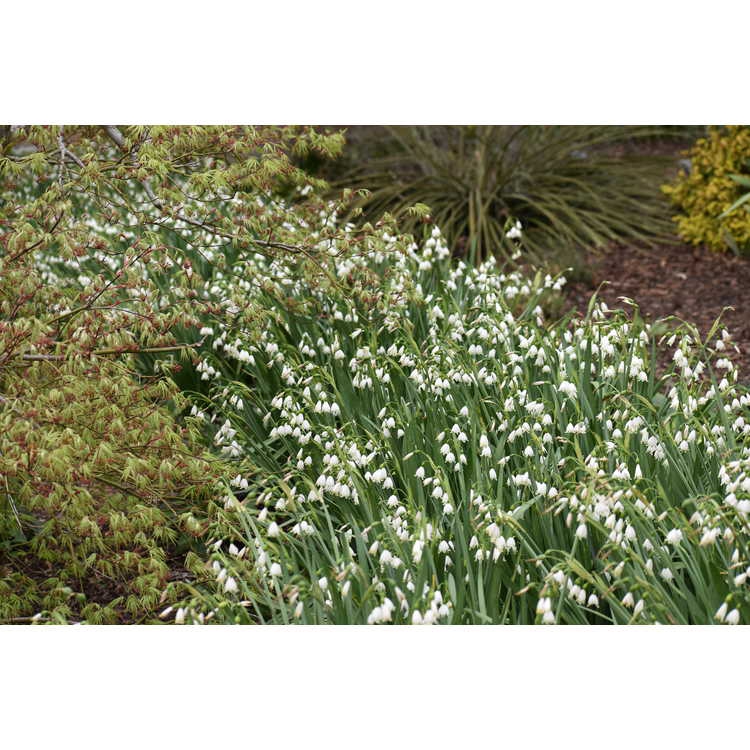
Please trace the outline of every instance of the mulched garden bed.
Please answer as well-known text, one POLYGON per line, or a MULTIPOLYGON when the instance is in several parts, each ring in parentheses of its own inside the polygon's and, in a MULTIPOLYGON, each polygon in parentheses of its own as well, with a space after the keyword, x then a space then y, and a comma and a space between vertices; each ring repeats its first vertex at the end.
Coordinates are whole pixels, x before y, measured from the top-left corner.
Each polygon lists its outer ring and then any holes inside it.
POLYGON ((740 380, 747 383, 750 379, 750 259, 680 244, 667 244, 651 250, 629 246, 617 246, 600 255, 590 255, 586 261, 591 273, 591 280, 568 282, 566 295, 571 307, 585 314, 591 294, 604 282, 609 282, 600 289, 599 294, 609 307, 629 309, 619 298, 626 297, 637 303, 643 316, 650 321, 673 316, 696 325, 704 337, 720 314, 740 351, 730 355, 739 369, 740 380), (722 315, 722 309, 733 307, 722 315))

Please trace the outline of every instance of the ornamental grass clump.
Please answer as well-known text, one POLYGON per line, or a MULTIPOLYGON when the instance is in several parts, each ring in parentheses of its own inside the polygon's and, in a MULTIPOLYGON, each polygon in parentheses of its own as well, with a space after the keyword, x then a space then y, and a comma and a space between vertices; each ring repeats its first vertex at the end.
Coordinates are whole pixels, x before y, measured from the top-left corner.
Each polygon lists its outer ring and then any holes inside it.
MULTIPOLYGON (((314 301, 304 314, 254 290, 269 312, 259 338, 219 327, 207 333, 197 366, 211 392, 195 398, 193 413, 211 442, 237 466, 211 527, 212 543, 201 575, 181 602, 162 611, 163 619, 180 623, 316 623, 507 624, 742 623, 750 619, 750 528, 750 398, 725 354, 732 341, 718 325, 704 341, 687 326, 658 341, 637 315, 632 320, 593 299, 586 317, 552 324, 544 320, 539 299, 563 285, 564 278, 505 272, 492 261, 476 267, 450 262, 448 246, 437 229, 420 246, 402 243, 386 231, 370 238, 360 255, 329 263, 342 288, 323 293, 289 274, 283 286, 288 299, 314 301), (674 350, 673 367, 657 378, 655 349, 666 345, 674 350), (377 294, 358 294, 353 280, 369 273, 381 279, 377 294)), ((213 281, 216 298, 231 296, 243 282, 242 274, 213 281)), ((272 272, 265 259, 257 255, 252 273, 272 272)), ((279 262, 271 275, 284 279, 279 262)))
POLYGON ((579 263, 582 250, 597 249, 614 240, 652 242, 670 235, 668 204, 659 194, 669 160, 632 153, 622 156, 618 151, 665 133, 661 128, 633 126, 502 126, 411 126, 354 128, 337 169, 342 183, 370 191, 359 203, 371 220, 387 210, 400 219, 405 230, 416 231, 419 217, 408 215, 413 204, 423 204, 453 251, 479 261, 491 255, 508 258, 517 248, 504 229, 510 216, 521 221, 526 229, 523 248, 533 262, 579 263))

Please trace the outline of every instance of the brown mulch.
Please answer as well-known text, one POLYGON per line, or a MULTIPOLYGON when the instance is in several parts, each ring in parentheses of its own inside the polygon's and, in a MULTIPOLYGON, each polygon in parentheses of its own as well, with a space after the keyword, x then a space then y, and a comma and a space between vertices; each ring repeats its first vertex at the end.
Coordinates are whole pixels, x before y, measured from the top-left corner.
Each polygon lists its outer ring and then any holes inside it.
POLYGON ((715 253, 703 248, 670 244, 651 249, 617 245, 602 255, 590 255, 586 262, 591 271, 591 280, 567 283, 567 299, 572 308, 585 313, 591 294, 605 281, 599 292, 599 296, 611 308, 629 309, 619 298, 626 297, 637 303, 644 318, 651 321, 672 316, 693 323, 704 337, 720 315, 740 351, 730 356, 739 368, 740 381, 750 381, 750 258, 715 253), (725 307, 733 308, 722 313, 725 307))

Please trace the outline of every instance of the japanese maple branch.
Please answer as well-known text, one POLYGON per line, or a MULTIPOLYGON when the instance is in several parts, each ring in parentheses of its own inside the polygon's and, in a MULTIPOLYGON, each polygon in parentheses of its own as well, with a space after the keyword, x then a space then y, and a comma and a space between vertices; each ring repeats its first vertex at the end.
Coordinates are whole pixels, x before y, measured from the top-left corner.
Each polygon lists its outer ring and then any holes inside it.
MULTIPOLYGON (((238 236, 223 232, 217 227, 209 222, 193 218, 178 210, 173 217, 195 227, 209 231, 216 235, 229 240, 238 240, 238 236)), ((301 247, 280 242, 255 239, 248 239, 252 244, 272 249, 277 249, 292 253, 310 256, 309 252, 301 247)), ((124 152, 128 154, 133 164, 137 163, 135 151, 128 151, 124 137, 121 132, 116 126, 107 125, 103 127, 111 140, 124 152)), ((148 178, 139 180, 151 202, 162 211, 166 210, 164 203, 155 193, 148 178)))

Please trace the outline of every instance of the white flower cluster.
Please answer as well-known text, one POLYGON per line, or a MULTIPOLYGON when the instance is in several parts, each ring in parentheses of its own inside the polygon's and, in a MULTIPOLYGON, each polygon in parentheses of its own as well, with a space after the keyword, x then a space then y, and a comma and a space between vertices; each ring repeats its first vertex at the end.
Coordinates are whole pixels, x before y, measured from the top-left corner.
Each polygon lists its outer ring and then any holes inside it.
MULTIPOLYGON (((563 278, 504 273, 490 261, 476 268, 449 262, 447 246, 438 231, 399 255, 388 251, 394 239, 386 234, 359 256, 331 259, 334 275, 344 283, 364 270, 382 275, 382 290, 370 305, 347 293, 318 292, 281 263, 256 256, 247 273, 278 280, 286 296, 317 299, 321 314, 300 319, 269 298, 259 298, 270 314, 259 336, 230 335, 218 322, 204 329, 206 357, 230 358, 247 393, 225 382, 216 363, 198 371, 217 381, 213 412, 202 406, 204 421, 214 426, 214 442, 230 455, 249 458, 264 469, 255 501, 232 509, 248 553, 225 564, 230 595, 241 577, 257 576, 276 621, 391 623, 483 622, 694 621, 707 617, 730 623, 743 619, 750 562, 745 557, 750 496, 750 399, 736 386, 736 371, 716 362, 727 374, 714 386, 690 336, 676 338, 675 368, 666 387, 651 373, 650 334, 597 304, 588 320, 550 327, 544 320, 540 298, 561 288, 563 278), (691 574, 685 555, 700 554, 730 588, 725 595, 736 605, 723 612, 708 594, 700 612, 687 610, 675 591, 691 574), (567 562, 551 559, 549 550, 565 551, 567 562)), ((238 299, 237 278, 223 277, 207 282, 206 297, 238 299)), ((243 294, 263 294, 240 285, 243 294)))

